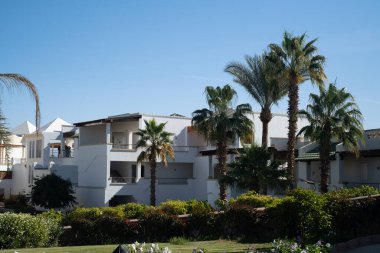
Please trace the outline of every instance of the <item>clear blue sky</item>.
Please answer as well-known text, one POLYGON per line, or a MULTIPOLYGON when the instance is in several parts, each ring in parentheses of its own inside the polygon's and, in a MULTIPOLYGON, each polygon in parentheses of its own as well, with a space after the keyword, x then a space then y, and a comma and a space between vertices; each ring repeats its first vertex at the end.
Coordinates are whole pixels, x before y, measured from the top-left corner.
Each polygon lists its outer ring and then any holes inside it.
MULTIPOLYGON (((42 124, 59 116, 69 122, 84 121, 127 112, 137 112, 168 115, 175 112, 188 116, 196 109, 205 107, 204 89, 206 85, 223 85, 229 83, 238 91, 238 103, 250 102, 256 112, 260 109, 240 87, 232 82, 232 77, 222 71, 229 61, 242 61, 245 54, 259 54, 271 43, 279 43, 285 30, 298 34, 307 32, 310 39, 318 37, 319 53, 327 57, 326 71, 331 82, 337 80, 338 86, 347 88, 355 97, 364 115, 366 128, 380 128, 380 88, 378 75, 380 68, 380 1, 219 1, 134 1, 56 0, 36 1, 2 0, 0 7, 0 73, 20 73, 31 79, 37 86, 41 97, 42 124)), ((34 109, 32 99, 25 94, 11 94, 3 90, 1 107, 8 119, 9 125, 13 127, 25 120, 33 121, 34 109)), ((310 83, 301 86, 301 109, 307 104, 309 92, 318 92, 310 83)), ((286 113, 287 103, 285 99, 273 111, 286 113)))

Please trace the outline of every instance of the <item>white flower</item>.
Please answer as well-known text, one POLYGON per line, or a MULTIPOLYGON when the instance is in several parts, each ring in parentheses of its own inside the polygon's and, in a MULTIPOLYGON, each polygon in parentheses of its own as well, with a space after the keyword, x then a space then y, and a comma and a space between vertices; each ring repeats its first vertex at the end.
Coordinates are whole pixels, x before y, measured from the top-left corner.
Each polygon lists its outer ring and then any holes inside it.
POLYGON ((326 245, 327 248, 330 248, 331 246, 330 242, 329 244, 328 242, 326 245))
POLYGON ((148 253, 153 253, 154 251, 152 247, 148 249, 148 253))
POLYGON ((307 253, 307 251, 305 250, 303 250, 299 253, 307 253))

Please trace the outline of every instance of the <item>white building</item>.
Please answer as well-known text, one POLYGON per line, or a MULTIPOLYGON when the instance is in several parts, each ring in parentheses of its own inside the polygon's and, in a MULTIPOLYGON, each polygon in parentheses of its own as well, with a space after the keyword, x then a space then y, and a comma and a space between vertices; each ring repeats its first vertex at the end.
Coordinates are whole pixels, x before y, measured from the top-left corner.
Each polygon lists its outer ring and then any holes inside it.
MULTIPOLYGON (((362 185, 370 185, 380 190, 380 129, 373 129, 364 131, 364 141, 360 146, 359 156, 357 157, 345 148, 342 143, 337 142, 332 144, 332 149, 330 155, 329 188, 331 190, 344 187, 354 187, 362 185)), ((298 186, 306 188, 318 190, 319 188, 321 177, 320 178, 319 148, 316 143, 311 143, 299 149, 298 164, 298 186)))
MULTIPOLYGON (((11 194, 29 193, 34 179, 49 173, 54 173, 73 182, 79 204, 86 206, 104 206, 133 201, 148 204, 150 195, 150 170, 147 164, 139 164, 135 161, 142 150, 136 150, 136 144, 138 136, 134 134, 140 129, 145 127, 144 120, 148 121, 154 118, 158 123, 166 123, 166 131, 173 133, 175 160, 169 160, 168 167, 158 164, 157 171, 156 193, 157 203, 170 199, 179 199, 186 200, 191 199, 206 200, 213 205, 219 194, 219 186, 217 180, 215 148, 208 144, 191 126, 191 119, 180 115, 164 116, 135 113, 118 115, 90 121, 80 122, 73 125, 59 118, 52 121, 41 128, 38 135, 33 131, 25 132, 21 137, 21 142, 23 146, 23 162, 13 165, 12 170, 13 174, 11 194)), ((280 154, 286 150, 286 140, 288 119, 286 115, 274 114, 269 126, 270 145, 280 154)), ((262 127, 259 114, 255 113, 251 118, 255 126, 254 141, 260 144, 262 127)), ((231 150, 242 147, 238 139, 230 145, 231 150)), ((299 127, 303 127, 307 122, 301 118, 298 123, 299 127)), ((229 160, 234 159, 234 154, 229 154, 229 160)))

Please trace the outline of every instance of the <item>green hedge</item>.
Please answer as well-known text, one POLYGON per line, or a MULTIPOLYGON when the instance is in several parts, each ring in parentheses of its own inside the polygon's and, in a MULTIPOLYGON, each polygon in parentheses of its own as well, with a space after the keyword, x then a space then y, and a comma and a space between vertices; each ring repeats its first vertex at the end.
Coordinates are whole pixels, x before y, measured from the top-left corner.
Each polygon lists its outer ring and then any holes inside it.
POLYGON ((321 239, 330 242, 338 242, 369 234, 380 233, 380 217, 377 212, 380 208, 380 199, 368 198, 352 201, 348 199, 354 197, 379 194, 376 189, 369 187, 361 187, 352 189, 342 189, 322 195, 309 190, 299 189, 288 192, 287 196, 280 198, 259 195, 254 192, 248 192, 228 202, 225 206, 225 211, 221 213, 215 213, 208 203, 194 200, 186 201, 171 200, 162 203, 157 207, 152 207, 140 204, 129 204, 116 207, 94 208, 77 208, 65 217, 65 224, 73 226, 61 238, 61 244, 70 245, 125 243, 136 241, 166 241, 175 236, 182 236, 196 240, 221 238, 236 239, 258 242, 267 242, 277 238, 285 238, 294 239, 297 235, 301 237, 304 243, 313 243, 321 239), (178 214, 190 213, 188 217, 178 219, 178 214), (266 210, 257 210, 257 207, 266 207, 266 210), (138 218, 138 222, 130 220, 138 218))
POLYGON ((9 248, 20 248, 43 247, 55 246, 58 242, 58 238, 61 233, 61 229, 60 222, 56 219, 49 217, 49 215, 38 215, 34 216, 29 214, 4 213, 0 215, 0 248, 4 249, 9 248))

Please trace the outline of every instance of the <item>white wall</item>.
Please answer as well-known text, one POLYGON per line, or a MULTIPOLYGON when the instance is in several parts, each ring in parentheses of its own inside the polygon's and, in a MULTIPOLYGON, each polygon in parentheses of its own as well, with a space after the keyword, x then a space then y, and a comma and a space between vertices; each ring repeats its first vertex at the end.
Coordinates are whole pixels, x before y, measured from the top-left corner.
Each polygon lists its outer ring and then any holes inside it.
POLYGON ((30 192, 30 188, 28 182, 28 178, 29 172, 28 167, 25 167, 25 164, 18 164, 13 166, 12 171, 12 181, 11 194, 14 195, 25 194, 30 192))
POLYGON ((80 127, 80 145, 90 145, 105 144, 106 142, 106 127, 105 123, 100 125, 96 125, 83 127, 80 127))
POLYGON ((107 153, 111 150, 111 145, 102 144, 104 145, 96 145, 80 146, 78 150, 78 155, 80 158, 78 161, 78 186, 93 187, 101 187, 105 188, 107 185, 107 181, 109 177, 109 161, 107 158, 107 153))

